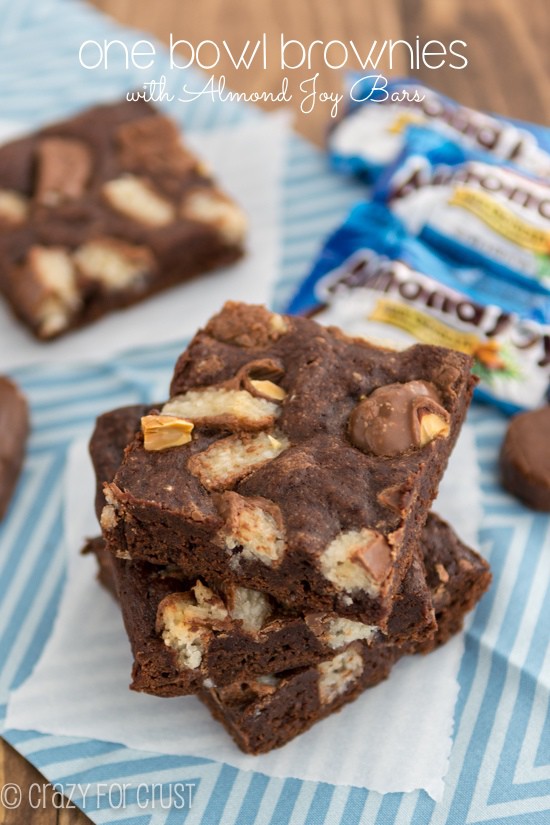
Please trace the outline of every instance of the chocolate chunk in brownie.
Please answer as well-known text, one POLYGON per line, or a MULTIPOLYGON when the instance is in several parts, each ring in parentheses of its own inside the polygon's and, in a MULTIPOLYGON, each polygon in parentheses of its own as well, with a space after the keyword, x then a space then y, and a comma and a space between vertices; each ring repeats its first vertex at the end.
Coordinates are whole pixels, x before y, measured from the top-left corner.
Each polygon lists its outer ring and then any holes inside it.
POLYGON ((542 408, 518 414, 510 421, 500 453, 500 467, 503 486, 528 506, 536 510, 550 512, 550 405, 542 408))
POLYGON ((16 486, 23 464, 29 429, 29 414, 26 399, 13 381, 5 377, 0 377, 0 520, 4 517, 16 486))
POLYGON ((0 289, 13 311, 39 339, 50 339, 91 322, 103 314, 136 303, 147 296, 219 266, 233 262, 242 255, 246 224, 243 213, 216 185, 204 165, 182 144, 176 124, 146 103, 125 101, 110 105, 102 105, 0 147, 0 289))
POLYGON ((128 448, 113 482, 105 487, 108 501, 101 522, 110 550, 121 557, 190 569, 199 575, 271 594, 279 601, 302 610, 332 612, 386 629, 394 598, 411 563, 429 509, 466 412, 474 382, 470 374, 471 359, 462 353, 420 344, 400 352, 381 348, 308 319, 275 315, 261 307, 229 303, 195 337, 175 368, 170 401, 143 422, 143 430, 128 448))

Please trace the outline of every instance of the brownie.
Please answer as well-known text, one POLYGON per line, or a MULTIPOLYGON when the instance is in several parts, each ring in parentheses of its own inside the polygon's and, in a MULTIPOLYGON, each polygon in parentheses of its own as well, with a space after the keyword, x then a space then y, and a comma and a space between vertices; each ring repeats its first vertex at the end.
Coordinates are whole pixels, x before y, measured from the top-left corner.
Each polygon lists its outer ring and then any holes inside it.
MULTIPOLYGON (((163 572, 151 565, 117 559, 105 550, 101 537, 90 542, 87 549, 95 552, 100 566, 100 581, 120 599, 135 658, 132 688, 163 696, 174 696, 195 691, 244 751, 252 753, 265 752, 284 744, 388 676, 394 663, 405 654, 430 652, 461 629, 465 613, 472 608, 490 584, 491 577, 487 563, 458 539, 447 523, 431 513, 425 528, 424 554, 434 607, 438 618, 438 629, 431 639, 398 645, 378 633, 369 640, 346 641, 339 649, 325 643, 323 656, 305 630, 308 618, 302 617, 302 634, 298 630, 298 619, 287 619, 289 634, 286 641, 294 650, 294 662, 300 645, 310 645, 308 666, 277 670, 286 655, 280 650, 282 621, 271 631, 280 644, 272 648, 275 656, 261 660, 265 671, 260 674, 241 656, 246 644, 239 649, 238 631, 229 647, 225 645, 232 632, 221 628, 212 636, 205 654, 206 667, 200 662, 194 677, 183 673, 169 647, 161 643, 156 627, 159 599, 171 598, 171 586, 177 582, 168 570, 163 572), (233 683, 226 682, 230 676, 236 676, 233 683), (129 580, 134 590, 128 590, 129 580)), ((269 631, 269 623, 257 636, 269 631)), ((248 651, 253 642, 249 634, 248 651)))
MULTIPOLYGON (((125 449, 140 426, 141 419, 150 408, 146 405, 131 405, 109 411, 98 417, 90 442, 89 449, 96 477, 96 490, 95 507, 98 521, 105 504, 103 489, 104 483, 112 480, 121 463, 125 449)), ((414 636, 419 637, 431 634, 434 626, 431 596, 426 598, 427 590, 425 566, 421 562, 415 557, 399 591, 396 595, 389 625, 389 635, 397 642, 414 636)), ((181 575, 186 574, 191 588, 195 583, 196 575, 194 569, 178 568, 181 575)), ((130 569, 118 573, 129 581, 137 582, 137 574, 132 573, 130 569)), ((223 590, 224 583, 222 578, 210 576, 210 583, 215 580, 218 590, 223 590)), ((148 565, 144 562, 142 569, 144 577, 151 578, 154 567, 149 570, 148 565)), ((103 547, 97 554, 99 559, 104 559, 105 551, 103 547)), ((97 548, 97 539, 91 543, 97 548)))
POLYGON ((437 631, 431 639, 413 642, 411 652, 428 652, 441 645, 462 629, 465 615, 472 610, 489 587, 493 578, 487 561, 476 552, 460 541, 447 523, 431 513, 426 528, 429 533, 429 554, 425 554, 426 579, 430 589, 437 627, 437 631))
POLYGON ((240 209, 218 188, 201 162, 181 142, 177 126, 147 103, 126 101, 96 107, 0 147, 0 289, 14 313, 40 339, 50 339, 91 322, 108 312, 133 304, 152 294, 214 268, 234 261, 242 255, 246 221, 240 209))
POLYGON ((335 328, 324 328, 311 319, 276 315, 261 307, 229 303, 197 334, 176 365, 168 404, 142 420, 142 431, 127 448, 119 471, 105 490, 108 503, 102 513, 102 531, 111 552, 122 557, 191 570, 200 575, 271 594, 276 600, 300 610, 331 612, 386 629, 393 602, 413 558, 431 504, 468 407, 475 379, 470 375, 471 357, 455 351, 420 344, 399 352, 348 337, 335 328))
MULTIPOLYGON (((223 580, 197 582, 197 576, 188 570, 186 579, 183 570, 118 559, 107 552, 101 539, 89 541, 88 550, 95 552, 100 566, 100 579, 107 588, 116 586, 122 603, 124 619, 135 657, 133 688, 161 695, 175 695, 197 691, 204 679, 211 677, 218 684, 226 684, 246 675, 262 674, 275 667, 279 670, 309 664, 328 654, 333 647, 325 640, 332 636, 332 645, 345 643, 354 638, 372 638, 382 635, 375 627, 345 620, 335 615, 309 613, 307 623, 301 615, 259 592, 225 585, 223 580), (179 668, 177 661, 179 655, 164 644, 156 627, 160 604, 164 599, 169 611, 177 614, 178 603, 196 603, 195 589, 198 583, 200 595, 208 588, 215 599, 221 599, 225 610, 239 594, 241 607, 248 594, 248 606, 255 614, 269 616, 269 627, 256 639, 243 630, 239 621, 226 619, 223 633, 211 632, 204 661, 199 669, 179 668)), ((96 512, 99 518, 104 502, 102 483, 113 478, 122 459, 123 453, 147 408, 143 405, 133 405, 116 409, 99 416, 90 443, 90 453, 96 476, 96 512)), ((393 642, 431 638, 435 629, 433 607, 426 600, 426 575, 423 564, 414 559, 397 596, 390 623, 390 635, 393 642)))
POLYGON ((113 590, 121 603, 124 621, 134 656, 132 688, 155 695, 172 696, 198 692, 206 682, 218 687, 260 676, 317 664, 357 641, 369 648, 401 644, 406 652, 430 651, 461 629, 464 616, 478 601, 490 584, 491 577, 488 565, 477 553, 462 543, 448 524, 432 512, 423 531, 422 548, 425 569, 414 561, 395 600, 386 635, 375 627, 348 620, 333 614, 303 613, 288 610, 264 594, 239 587, 209 586, 203 579, 187 579, 174 569, 118 559, 107 551, 101 538, 92 540, 87 547, 98 559, 101 583, 113 590), (423 593, 427 578, 437 625, 433 621, 433 613, 425 615, 423 593))
POLYGON ((105 550, 104 542, 101 536, 87 540, 85 545, 81 550, 82 555, 94 555, 98 566, 97 573, 97 578, 101 585, 118 601, 118 595, 114 572, 114 559, 112 555, 105 550))
POLYGON ((121 463, 126 446, 133 440, 135 433, 139 430, 141 419, 149 410, 151 405, 129 405, 109 411, 98 417, 94 429, 89 445, 89 450, 96 478, 95 510, 99 522, 105 503, 103 488, 104 483, 112 481, 121 463))
POLYGON ((390 675, 392 667, 403 653, 398 647, 384 646, 369 648, 356 643, 319 665, 222 687, 203 689, 198 695, 214 716, 226 729, 240 749, 249 754, 256 755, 268 752, 285 744, 360 695, 363 691, 380 683, 390 675))
POLYGON ((513 417, 508 426, 500 454, 500 468, 503 487, 534 510, 550 512, 550 405, 537 409, 524 412, 513 417))
POLYGON ((161 696, 175 696, 196 693, 206 684, 227 685, 237 681, 309 665, 322 661, 355 640, 361 640, 367 645, 394 644, 415 639, 426 642, 433 638, 436 627, 433 608, 426 610, 424 595, 426 580, 423 566, 415 559, 406 576, 390 620, 390 631, 385 635, 375 626, 353 621, 333 614, 291 611, 265 594, 238 586, 185 577, 178 570, 116 558, 107 551, 101 537, 88 542, 84 552, 94 552, 98 560, 100 581, 116 595, 121 604, 124 622, 134 656, 131 689, 161 696))
POLYGON ((6 377, 0 376, 0 520, 4 517, 12 497, 23 465, 29 430, 29 415, 27 402, 23 394, 14 382, 6 377))
POLYGON ((490 570, 484 559, 461 543, 448 525, 432 513, 425 528, 430 534, 430 542, 425 542, 428 579, 432 591, 438 626, 435 636, 423 642, 414 642, 403 645, 353 643, 332 657, 314 666, 236 682, 229 686, 205 686, 198 695, 243 751, 253 754, 264 753, 283 745, 356 698, 366 689, 374 686, 388 677, 395 662, 405 654, 428 653, 443 644, 462 628, 465 613, 474 607, 491 582, 490 570))

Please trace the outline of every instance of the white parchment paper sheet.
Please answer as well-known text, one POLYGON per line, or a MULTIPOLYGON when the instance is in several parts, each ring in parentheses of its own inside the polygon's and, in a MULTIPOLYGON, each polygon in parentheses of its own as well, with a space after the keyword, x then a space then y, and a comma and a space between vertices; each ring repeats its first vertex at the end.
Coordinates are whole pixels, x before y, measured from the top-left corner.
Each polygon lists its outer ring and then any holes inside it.
MULTIPOLYGON (((99 532, 93 512, 94 480, 85 442, 76 442, 69 453, 66 483, 66 539, 69 557, 68 579, 53 634, 32 676, 11 696, 6 723, 7 727, 118 742, 137 749, 170 754, 191 754, 225 762, 245 770, 256 770, 269 775, 364 787, 383 793, 423 789, 436 800, 442 796, 451 745, 454 709, 458 691, 457 675, 463 650, 463 636, 459 636, 430 656, 407 657, 398 663, 389 680, 363 694, 359 699, 281 749, 255 758, 241 753, 223 729, 195 697, 160 699, 128 691, 131 664, 130 650, 117 605, 95 580, 95 560, 77 555, 85 537, 99 532)), ((481 514, 479 486, 473 431, 465 425, 443 481, 435 510, 457 527, 462 539, 475 546, 481 514)))
MULTIPOLYGON (((235 265, 218 270, 148 299, 132 308, 109 315, 89 327, 48 343, 37 342, 12 314, 0 298, 0 372, 38 362, 59 363, 105 360, 123 350, 186 339, 228 300, 242 300, 254 303, 269 303, 277 272, 280 238, 281 184, 285 166, 285 157, 290 118, 284 113, 276 113, 246 124, 211 132, 185 134, 185 140, 211 168, 220 184, 245 210, 250 223, 246 258, 235 265)), ((14 125, 0 122, 0 140, 11 138, 16 130, 14 125)))

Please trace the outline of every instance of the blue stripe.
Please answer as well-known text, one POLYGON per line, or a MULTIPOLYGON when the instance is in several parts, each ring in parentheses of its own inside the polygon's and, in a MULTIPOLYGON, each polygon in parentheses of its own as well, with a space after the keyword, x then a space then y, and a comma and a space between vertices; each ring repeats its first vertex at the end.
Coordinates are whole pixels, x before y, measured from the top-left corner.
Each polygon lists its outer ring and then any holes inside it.
POLYGON ((377 817, 375 821, 375 825, 390 825, 395 822, 395 818, 402 798, 402 794, 388 794, 384 796, 379 809, 377 817))
POLYGON ((544 780, 526 783, 520 786, 514 784, 514 775, 533 704, 538 675, 540 674, 548 639, 548 629, 550 625, 550 581, 537 619, 535 633, 532 639, 524 669, 520 677, 520 687, 514 708, 511 722, 508 728, 504 748, 509 758, 507 762, 502 762, 498 765, 488 801, 494 803, 519 799, 527 799, 544 793, 549 784, 544 780))
POLYGON ((535 759, 535 767, 550 766, 550 692, 547 698, 547 711, 545 721, 535 759))
POLYGON ((351 788, 349 793, 341 820, 340 825, 359 825, 362 819, 362 814, 369 794, 366 790, 358 788, 351 788))
POLYGON ((334 787, 325 783, 319 783, 316 788, 304 825, 323 825, 334 793, 334 787))
MULTIPOLYGON (((53 527, 49 535, 45 538, 43 551, 39 556, 32 572, 11 616, 0 637, 0 661, 6 661, 17 636, 19 628, 24 618, 33 595, 36 591, 49 562, 48 554, 53 553, 61 541, 62 536, 61 511, 59 510, 53 527)), ((24 556, 21 552, 21 548, 27 546, 18 542, 14 545, 0 589, 0 595, 6 594, 20 565, 24 564, 24 556)), ((53 462, 42 485, 42 496, 46 495, 59 477, 63 467, 63 456, 59 456, 57 460, 53 462)), ((24 526, 21 533, 21 537, 29 542, 35 527, 35 522, 29 519, 24 526)), ((42 639, 42 645, 47 638, 48 628, 44 628, 42 639)))
POLYGON ((42 615, 38 620, 38 626, 41 632, 32 634, 32 640, 16 672, 13 680, 12 689, 16 689, 20 685, 29 677, 39 657, 44 645, 44 640, 48 638, 50 631, 53 626, 63 589, 64 583, 64 578, 62 575, 59 579, 55 587, 42 615))
POLYGON ((228 798, 237 776, 238 770, 227 765, 223 765, 201 820, 201 825, 218 825, 222 820, 223 814, 228 798))
MULTIPOLYGON (((295 779, 285 779, 281 792, 272 816, 270 820, 270 825, 285 825, 290 822, 295 805, 303 783, 299 780, 295 779)), ((203 825, 210 825, 204 821, 203 825)))
POLYGON ((424 793, 418 795, 418 799, 411 820, 411 825, 427 825, 427 823, 431 822, 432 816, 436 808, 435 802, 424 793))
POLYGON ((270 781, 269 778, 262 774, 255 773, 252 778, 244 798, 234 825, 248 825, 255 822, 258 811, 264 796, 265 792, 270 781))
MULTIPOLYGON (((93 777, 94 782, 106 781, 114 776, 121 777, 130 776, 134 774, 144 774, 155 771, 193 767, 201 765, 211 765, 212 761, 204 758, 189 756, 151 755, 130 761, 124 760, 103 765, 99 765, 94 768, 93 777)), ((52 762, 62 761, 69 761, 75 758, 81 758, 82 754, 78 757, 79 746, 70 746, 67 755, 63 753, 62 748, 55 748, 45 757, 40 761, 43 767, 52 762), (77 749, 71 752, 72 747, 77 749)), ((66 783, 77 783, 88 778, 85 770, 62 776, 62 781, 66 783)), ((112 742, 108 749, 100 753, 121 751, 121 755, 124 755, 125 748, 112 742)))
MULTIPOLYGON (((51 747, 40 748, 31 751, 33 761, 39 768, 54 763, 66 762, 84 757, 94 757, 98 755, 104 756, 118 751, 124 752, 124 746, 114 743, 101 742, 93 740, 80 740, 70 744, 58 745, 51 747)), ((82 773, 62 777, 64 782, 79 781, 86 776, 84 772, 82 773)), ((5 736, 12 738, 14 732, 8 731, 5 736)), ((49 736, 43 736, 44 741, 49 741, 49 736)), ((105 777, 98 776, 98 781, 105 777)))

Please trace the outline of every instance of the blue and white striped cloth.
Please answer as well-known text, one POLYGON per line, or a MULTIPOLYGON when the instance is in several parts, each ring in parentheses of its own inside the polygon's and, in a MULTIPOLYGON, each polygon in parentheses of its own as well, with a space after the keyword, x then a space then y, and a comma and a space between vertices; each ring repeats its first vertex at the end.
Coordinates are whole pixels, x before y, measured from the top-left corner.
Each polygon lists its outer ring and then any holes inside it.
MULTIPOLYGON (((54 783, 97 787, 95 794, 87 794, 85 808, 92 821, 136 825, 217 825, 339 825, 432 825, 476 823, 516 825, 547 825, 550 821, 550 591, 550 518, 527 511, 500 490, 495 466, 505 423, 503 416, 485 407, 472 409, 482 474, 484 518, 481 540, 494 572, 494 586, 479 606, 469 630, 461 669, 453 748, 443 801, 436 803, 423 793, 381 795, 366 790, 263 776, 202 759, 150 755, 105 742, 64 738, 7 730, 3 735, 54 783), (144 808, 136 793, 140 783, 159 784, 157 804, 144 808), (194 785, 193 806, 178 807, 178 796, 169 792, 178 782, 194 785), (124 809, 117 808, 116 788, 128 785, 124 809), (116 789, 114 797, 104 793, 108 784, 116 789)), ((14 374, 31 400, 33 429, 27 463, 9 516, 0 528, 0 724, 4 716, 8 693, 30 674, 50 631, 64 582, 64 555, 62 545, 62 473, 70 441, 86 433, 97 414, 116 405, 150 400, 148 387, 168 378, 181 344, 125 354, 109 365, 23 369, 14 374)), ((107 73, 79 70, 77 52, 83 39, 136 37, 75 0, 0 0, 0 117, 32 127, 103 99, 112 99, 143 80, 114 64, 107 73)), ((336 225, 357 197, 357 188, 329 174, 323 156, 297 137, 292 142, 285 185, 284 257, 273 305, 282 306, 299 277, 303 275, 324 234, 336 225)), ((262 115, 248 106, 203 101, 171 112, 192 128, 208 128, 262 115)))

